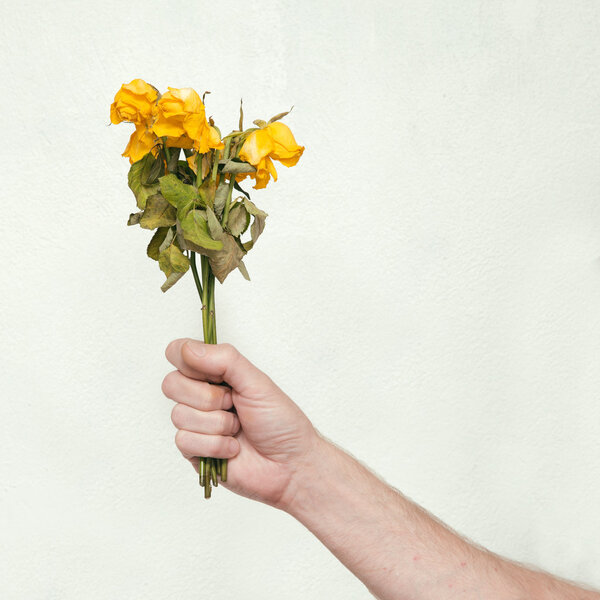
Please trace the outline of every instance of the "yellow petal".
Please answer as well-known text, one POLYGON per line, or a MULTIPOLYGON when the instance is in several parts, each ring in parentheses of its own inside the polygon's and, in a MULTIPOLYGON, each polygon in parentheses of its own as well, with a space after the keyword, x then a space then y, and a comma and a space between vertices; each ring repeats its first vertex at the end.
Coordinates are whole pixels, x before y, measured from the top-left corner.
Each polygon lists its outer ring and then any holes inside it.
POLYGON ((272 158, 279 160, 286 166, 294 166, 302 155, 305 148, 298 145, 290 129, 284 124, 280 122, 275 122, 268 125, 265 129, 273 139, 273 150, 271 154, 272 158))
POLYGON ((185 135, 186 132, 183 126, 183 123, 181 119, 173 118, 169 119, 159 113, 152 129, 157 136, 161 137, 165 136, 178 137, 185 135))
POLYGON ((110 112, 110 117, 111 123, 116 124, 122 123, 122 119, 119 114, 116 107, 117 103, 115 102, 111 105, 110 112))
POLYGON ((258 130, 251 132, 246 139, 240 151, 239 156, 241 159, 255 166, 259 164, 261 160, 270 154, 273 150, 273 142, 269 133, 262 129, 258 129, 258 130))
POLYGON ((190 113, 185 116, 183 124, 184 129, 188 136, 195 140, 200 140, 203 134, 204 130, 207 126, 205 120, 204 113, 201 114, 197 113, 190 113))
POLYGON ((145 123, 151 120, 158 96, 158 92, 150 85, 140 79, 136 79, 128 84, 123 84, 115 96, 114 102, 111 108, 111 122, 116 123, 124 121, 129 121, 135 123, 136 125, 145 123))
POLYGON ((133 80, 128 84, 124 84, 123 87, 127 90, 137 95, 141 95, 146 97, 148 101, 152 102, 156 101, 158 95, 157 91, 154 87, 147 83, 143 80, 138 78, 133 80))
POLYGON ((194 146, 194 141, 187 136, 183 135, 178 137, 167 137, 167 147, 175 147, 187 149, 192 149, 194 146))
POLYGON ((269 157, 266 157, 256 166, 257 172, 250 174, 256 181, 255 189, 264 189, 270 180, 271 175, 276 182, 277 178, 277 173, 274 165, 272 161, 269 157))
POLYGON ((135 130, 131 136, 127 146, 122 156, 128 156, 131 164, 144 157, 147 153, 151 151, 156 141, 156 138, 153 133, 149 131, 143 126, 136 126, 135 130))

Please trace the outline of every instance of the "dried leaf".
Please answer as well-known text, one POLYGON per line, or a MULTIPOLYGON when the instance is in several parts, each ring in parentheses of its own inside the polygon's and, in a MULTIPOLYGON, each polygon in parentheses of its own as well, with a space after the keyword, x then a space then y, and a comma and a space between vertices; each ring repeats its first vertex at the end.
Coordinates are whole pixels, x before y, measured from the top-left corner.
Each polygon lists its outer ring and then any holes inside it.
POLYGON ((127 224, 129 226, 139 224, 143 212, 137 212, 139 213, 134 213, 130 214, 127 224))
POLYGON ((239 246, 231 235, 223 232, 220 240, 223 245, 223 249, 219 251, 208 251, 202 252, 209 257, 210 266, 213 272, 219 281, 223 283, 228 274, 238 266, 245 253, 239 246))
POLYGON ((146 207, 142 215, 139 223, 142 228, 149 229, 155 229, 161 227, 167 227, 175 224, 177 211, 161 194, 154 194, 147 199, 146 207))
POLYGON ((250 277, 246 267, 242 259, 239 263, 238 268, 243 276, 246 280, 250 281, 250 277))
POLYGON ((237 159, 233 159, 220 161, 219 163, 222 167, 221 171, 224 173, 236 174, 251 173, 256 172, 256 168, 250 164, 238 158, 237 159))
POLYGON ((147 255, 152 259, 158 261, 160 252, 165 248, 161 248, 165 239, 170 231, 172 232, 171 228, 167 227, 159 227, 155 232, 147 248, 147 255))
POLYGON ((212 238, 218 241, 223 233, 223 229, 215 214, 211 208, 208 206, 206 210, 207 214, 207 222, 209 231, 212 238))
POLYGON ((147 180, 147 176, 150 169, 156 160, 150 152, 141 159, 133 163, 130 168, 128 175, 128 185, 135 195, 137 205, 140 210, 144 210, 146 205, 147 198, 159 191, 159 187, 158 183, 153 183, 148 185, 142 182, 147 180))
POLYGON ((244 249, 247 251, 251 249, 264 229, 267 213, 259 209, 248 199, 244 197, 243 202, 246 209, 254 218, 251 228, 251 240, 244 244, 244 249))
POLYGON ((168 276, 166 280, 161 287, 163 293, 169 290, 176 283, 183 277, 184 273, 179 272, 175 272, 168 276))
POLYGON ((276 115, 271 118, 268 122, 268 124, 270 124, 274 122, 279 120, 287 115, 292 111, 293 107, 294 106, 292 106, 289 111, 283 112, 276 115))
POLYGON ((256 119, 258 120, 254 120, 253 122, 256 126, 260 128, 264 128, 267 124, 264 120, 256 119))
POLYGON ((196 203, 200 200, 196 188, 192 185, 185 184, 174 174, 171 173, 159 179, 160 189, 165 199, 173 206, 177 209, 177 215, 180 220, 194 207, 196 203))
POLYGON ((211 206, 211 208, 214 204, 215 195, 216 191, 216 182, 211 179, 213 178, 208 178, 203 181, 201 185, 198 189, 198 193, 203 207, 211 206))
POLYGON ((226 225, 227 230, 235 237, 238 237, 246 231, 250 223, 251 217, 243 203, 236 203, 230 210, 226 225))
POLYGON ((175 272, 184 273, 189 269, 189 260, 176 245, 173 243, 159 254, 159 258, 158 260, 160 268, 165 274, 168 277, 175 272))
POLYGON ((228 197, 229 183, 222 180, 215 192, 214 205, 214 209, 217 216, 220 217, 222 216, 223 210, 228 197))
POLYGON ((180 153, 180 148, 172 147, 170 149, 170 157, 167 166, 169 173, 173 173, 177 171, 178 164, 180 153))
POLYGON ((211 238, 209 231, 208 223, 204 211, 196 210, 191 210, 180 223, 184 238, 187 242, 191 242, 192 246, 186 243, 186 249, 190 249, 199 252, 199 249, 207 250, 219 250, 223 248, 222 242, 211 238))

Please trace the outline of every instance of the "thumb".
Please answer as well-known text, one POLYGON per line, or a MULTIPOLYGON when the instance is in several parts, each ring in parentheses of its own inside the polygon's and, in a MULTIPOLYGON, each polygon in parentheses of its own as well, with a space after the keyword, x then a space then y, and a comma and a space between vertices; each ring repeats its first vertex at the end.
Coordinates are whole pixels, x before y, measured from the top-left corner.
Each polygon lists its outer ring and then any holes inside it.
POLYGON ((167 349, 166 355, 169 361, 187 376, 217 383, 224 382, 230 385, 236 392, 247 397, 261 397, 273 392, 277 387, 271 379, 254 365, 231 344, 206 344, 197 340, 187 339, 180 339, 171 343, 167 349))

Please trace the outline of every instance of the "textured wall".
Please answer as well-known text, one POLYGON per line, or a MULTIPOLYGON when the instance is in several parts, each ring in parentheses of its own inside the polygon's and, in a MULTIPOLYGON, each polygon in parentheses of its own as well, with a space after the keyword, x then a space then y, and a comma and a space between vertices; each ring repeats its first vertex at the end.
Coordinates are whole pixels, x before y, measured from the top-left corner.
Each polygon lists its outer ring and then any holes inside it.
POLYGON ((461 533, 503 555, 600 587, 600 168, 600 6, 596 1, 326 2, 39 2, 2 2, 1 63, 3 292, 1 296, 0 596, 12 599, 189 599, 370 598, 364 587, 290 516, 219 490, 205 503, 193 471, 174 448, 169 401, 160 394, 161 379, 171 369, 162 352, 171 338, 202 335, 199 308, 191 276, 163 296, 161 272, 144 254, 149 233, 124 225, 135 204, 126 184, 128 161, 121 156, 130 127, 109 127, 109 104, 120 84, 139 76, 158 85, 212 90, 207 107, 225 131, 235 126, 240 96, 250 121, 296 106, 287 121, 306 150, 303 159, 254 200, 269 213, 265 234, 246 261, 253 282, 236 273, 216 292, 220 340, 233 342, 295 399, 321 431, 461 533))

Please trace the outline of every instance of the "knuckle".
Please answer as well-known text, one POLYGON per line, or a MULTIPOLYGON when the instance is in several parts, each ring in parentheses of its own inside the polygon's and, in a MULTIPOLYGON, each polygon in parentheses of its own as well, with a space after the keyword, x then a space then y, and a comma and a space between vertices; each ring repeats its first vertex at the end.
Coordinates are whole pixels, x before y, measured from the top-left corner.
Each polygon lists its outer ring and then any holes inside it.
POLYGON ((231 422, 229 417, 229 413, 221 412, 218 417, 218 428, 219 432, 225 433, 231 431, 231 422))
POLYGON ((213 441, 214 453, 216 455, 219 457, 228 457, 230 454, 230 445, 229 438, 221 435, 215 437, 213 441))
POLYGON ((184 405, 177 403, 173 408, 171 412, 171 420, 174 426, 180 428, 183 426, 185 409, 184 405))
POLYGON ((231 431, 232 435, 236 434, 239 431, 240 427, 240 422, 238 418, 234 414, 230 413, 227 414, 231 414, 231 418, 232 424, 231 431))
POLYGON ((177 371, 173 371, 164 377, 161 387, 163 393, 167 398, 173 399, 173 397, 176 393, 177 387, 176 381, 178 372, 177 371))
POLYGON ((178 430, 175 435, 175 444, 178 449, 182 452, 183 452, 186 446, 187 433, 186 432, 182 430, 178 430))
POLYGON ((221 386, 215 386, 211 386, 210 391, 208 395, 207 402, 207 409, 212 410, 217 409, 221 407, 222 398, 223 394, 221 386))
POLYGON ((229 343, 221 343, 222 350, 224 357, 228 362, 236 359, 239 354, 239 352, 236 347, 229 343))

